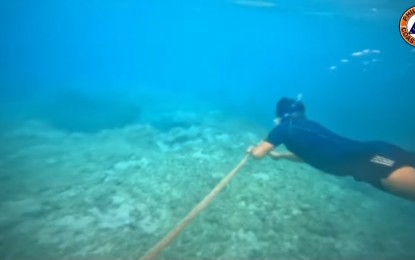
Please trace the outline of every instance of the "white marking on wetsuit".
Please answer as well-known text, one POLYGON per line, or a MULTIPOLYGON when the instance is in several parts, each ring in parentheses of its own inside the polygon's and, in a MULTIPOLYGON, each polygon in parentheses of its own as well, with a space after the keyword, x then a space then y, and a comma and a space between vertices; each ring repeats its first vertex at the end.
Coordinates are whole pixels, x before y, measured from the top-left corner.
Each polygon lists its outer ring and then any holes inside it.
POLYGON ((394 165, 395 163, 396 162, 392 160, 381 156, 376 155, 376 156, 373 157, 370 161, 374 163, 385 165, 390 167, 394 165))

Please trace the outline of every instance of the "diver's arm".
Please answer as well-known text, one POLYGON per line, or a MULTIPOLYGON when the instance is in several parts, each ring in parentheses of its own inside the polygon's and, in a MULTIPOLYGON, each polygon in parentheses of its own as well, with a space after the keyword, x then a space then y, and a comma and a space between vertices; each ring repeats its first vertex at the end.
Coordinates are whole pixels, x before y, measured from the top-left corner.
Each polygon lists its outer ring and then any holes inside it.
POLYGON ((261 159, 271 152, 274 147, 273 145, 265 141, 262 141, 261 143, 254 147, 252 146, 247 149, 247 152, 257 159, 261 159))
POLYGON ((302 160, 294 154, 289 152, 285 153, 275 152, 277 151, 270 151, 268 155, 273 159, 277 160, 282 159, 284 159, 295 162, 302 162, 302 160))

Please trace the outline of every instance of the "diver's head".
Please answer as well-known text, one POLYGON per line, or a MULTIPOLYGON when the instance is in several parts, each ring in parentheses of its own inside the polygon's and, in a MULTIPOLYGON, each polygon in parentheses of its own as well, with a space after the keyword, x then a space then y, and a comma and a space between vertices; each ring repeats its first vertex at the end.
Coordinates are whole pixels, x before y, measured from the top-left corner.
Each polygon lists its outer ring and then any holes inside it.
POLYGON ((305 117, 305 107, 302 101, 301 100, 301 95, 298 95, 300 96, 296 99, 295 99, 284 97, 279 100, 276 105, 276 117, 279 122, 284 119, 287 118, 305 117))

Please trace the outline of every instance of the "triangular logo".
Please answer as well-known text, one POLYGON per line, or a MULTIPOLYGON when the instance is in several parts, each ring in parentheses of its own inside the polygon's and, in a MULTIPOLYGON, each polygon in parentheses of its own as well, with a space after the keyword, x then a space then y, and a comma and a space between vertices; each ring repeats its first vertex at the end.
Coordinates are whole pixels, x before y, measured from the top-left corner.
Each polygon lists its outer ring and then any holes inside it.
POLYGON ((415 22, 412 26, 411 31, 410 29, 409 34, 415 34, 415 22))

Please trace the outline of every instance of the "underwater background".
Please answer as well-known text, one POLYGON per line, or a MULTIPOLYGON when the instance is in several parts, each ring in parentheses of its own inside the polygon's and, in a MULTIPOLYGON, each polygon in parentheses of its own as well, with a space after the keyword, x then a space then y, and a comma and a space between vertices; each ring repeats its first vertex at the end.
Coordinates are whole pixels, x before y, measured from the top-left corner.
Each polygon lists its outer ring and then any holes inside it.
MULTIPOLYGON (((23 1, 0 1, 0 259, 139 259, 186 215, 244 157, 246 148, 261 141, 272 128, 276 100, 283 96, 295 97, 302 92, 309 117, 341 135, 360 140, 381 140, 390 142, 415 152, 415 92, 412 75, 415 69, 415 49, 403 41, 398 28, 400 17, 412 5, 407 1, 381 0, 348 1, 318 0, 301 2, 262 0, 159 1, 103 0, 23 1)), ((268 159, 258 161, 250 160, 227 187, 162 253, 157 259, 415 259, 415 204, 377 190, 366 184, 325 174, 306 165, 268 159)))

